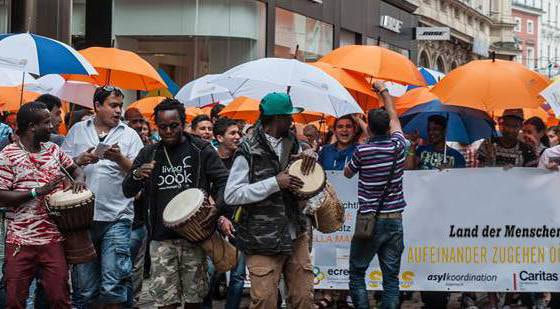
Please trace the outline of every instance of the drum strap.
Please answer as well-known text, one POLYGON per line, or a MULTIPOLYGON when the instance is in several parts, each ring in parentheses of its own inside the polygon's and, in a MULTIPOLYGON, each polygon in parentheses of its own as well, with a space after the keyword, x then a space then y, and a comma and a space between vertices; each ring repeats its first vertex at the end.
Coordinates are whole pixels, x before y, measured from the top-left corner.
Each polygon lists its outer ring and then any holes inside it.
POLYGON ((398 154, 397 153, 398 148, 396 142, 392 140, 394 147, 394 151, 391 169, 389 173, 388 179, 386 184, 385 185, 383 192, 378 201, 378 206, 375 212, 376 218, 379 213, 381 209, 384 205, 384 201, 387 196, 388 196, 389 192, 389 188, 395 172, 398 154))
POLYGON ((281 142, 282 144, 282 151, 281 155, 279 159, 280 165, 280 170, 285 170, 287 167, 289 163, 290 159, 291 149, 293 146, 293 142, 291 139, 287 138, 283 138, 281 142))

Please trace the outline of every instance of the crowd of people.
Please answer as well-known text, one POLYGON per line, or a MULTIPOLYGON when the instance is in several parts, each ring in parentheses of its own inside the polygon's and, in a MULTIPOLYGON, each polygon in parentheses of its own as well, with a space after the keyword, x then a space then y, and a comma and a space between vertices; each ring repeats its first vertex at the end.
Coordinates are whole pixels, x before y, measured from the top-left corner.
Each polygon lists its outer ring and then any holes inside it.
MULTIPOLYGON (((429 116, 426 141, 416 134, 404 135, 391 97, 382 82, 372 86, 384 103, 384 109, 371 110, 365 115, 349 115, 338 118, 327 134, 312 124, 295 126, 291 115, 301 112, 286 94, 272 93, 261 99, 259 121, 254 125, 219 116, 223 105, 216 105, 209 116, 201 114, 187 123, 184 105, 175 99, 164 99, 155 107, 152 120, 133 108, 123 113, 123 93, 117 87, 98 87, 93 98, 94 112, 83 109, 65 114, 66 137, 58 133, 62 121, 60 100, 52 95, 44 95, 20 108, 12 126, 0 122, 0 206, 7 210, 2 285, 4 308, 24 308, 34 301, 35 308, 138 308, 143 283, 150 284, 147 289, 158 308, 212 308, 213 297, 223 277, 214 267, 199 244, 190 242, 163 223, 163 210, 176 195, 189 188, 201 189, 218 211, 216 224, 219 230, 239 251, 237 264, 230 272, 225 308, 240 308, 248 268, 250 281, 250 308, 278 308, 286 299, 292 308, 369 308, 370 299, 365 284, 365 273, 374 256, 378 256, 383 277, 381 308, 397 308, 406 295, 399 292, 400 257, 404 249, 402 215, 406 206, 402 183, 404 170, 489 167, 537 167, 558 170, 560 163, 559 126, 547 128, 540 118, 524 119, 522 110, 506 110, 498 123, 500 135, 468 145, 446 142, 447 117, 437 115, 429 116), (303 186, 301 179, 286 172, 286 167, 295 159, 303 159, 302 174, 309 174, 317 161, 325 170, 341 170, 347 178, 358 174, 359 220, 375 220, 375 227, 364 235, 354 237, 351 244, 349 270, 349 291, 314 291, 310 246, 313 230, 293 191, 303 186), (57 190, 68 189, 79 192, 87 188, 95 195, 95 211, 89 233, 98 257, 90 262, 68 265, 62 244, 63 236, 50 216, 45 198, 57 190)), ((422 292, 425 308, 446 308, 449 295, 443 292, 422 292)), ((521 294, 523 304, 543 309, 548 295, 544 293, 521 294)), ((517 302, 516 295, 509 295, 504 299, 495 293, 489 293, 490 304, 495 308, 517 302)), ((475 294, 464 293, 462 300, 464 308, 475 308, 475 294)))

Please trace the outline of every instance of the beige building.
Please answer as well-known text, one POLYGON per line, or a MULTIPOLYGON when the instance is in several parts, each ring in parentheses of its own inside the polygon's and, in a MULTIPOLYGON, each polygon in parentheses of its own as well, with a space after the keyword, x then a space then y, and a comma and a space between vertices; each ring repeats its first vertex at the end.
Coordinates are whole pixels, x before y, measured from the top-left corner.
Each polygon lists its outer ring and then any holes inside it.
POLYGON ((434 69, 445 73, 473 59, 489 58, 494 51, 497 58, 512 60, 519 52, 515 45, 513 33, 514 24, 511 14, 511 0, 418 0, 419 4, 415 14, 419 16, 419 27, 450 27, 450 40, 440 40, 418 41, 418 65, 434 69))

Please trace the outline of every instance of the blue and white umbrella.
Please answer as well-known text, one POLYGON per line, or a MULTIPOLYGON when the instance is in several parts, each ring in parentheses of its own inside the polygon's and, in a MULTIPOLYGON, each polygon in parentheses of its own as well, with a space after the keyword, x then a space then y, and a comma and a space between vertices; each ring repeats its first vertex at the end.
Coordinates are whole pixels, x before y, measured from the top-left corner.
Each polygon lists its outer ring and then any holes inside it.
POLYGON ((422 67, 419 67, 419 70, 422 75, 428 86, 433 85, 435 85, 437 82, 445 77, 445 74, 441 72, 434 70, 422 67))
POLYGON ((61 42, 45 37, 28 33, 22 33, 20 34, 0 34, 0 67, 26 72, 39 75, 54 74, 67 74, 96 75, 97 73, 93 67, 84 57, 71 47, 61 42))

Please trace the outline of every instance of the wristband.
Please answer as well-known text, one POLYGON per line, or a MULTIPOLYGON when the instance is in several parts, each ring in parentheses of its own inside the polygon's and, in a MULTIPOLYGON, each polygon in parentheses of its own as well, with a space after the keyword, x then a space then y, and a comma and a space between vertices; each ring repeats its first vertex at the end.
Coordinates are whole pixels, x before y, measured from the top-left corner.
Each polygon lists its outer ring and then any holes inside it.
POLYGON ((388 88, 384 88, 376 92, 379 94, 382 94, 383 92, 388 91, 388 88))
POLYGON ((32 198, 34 198, 34 199, 38 197, 38 194, 35 188, 33 188, 30 193, 31 193, 32 198))

